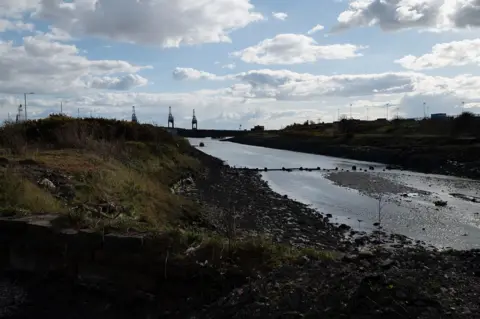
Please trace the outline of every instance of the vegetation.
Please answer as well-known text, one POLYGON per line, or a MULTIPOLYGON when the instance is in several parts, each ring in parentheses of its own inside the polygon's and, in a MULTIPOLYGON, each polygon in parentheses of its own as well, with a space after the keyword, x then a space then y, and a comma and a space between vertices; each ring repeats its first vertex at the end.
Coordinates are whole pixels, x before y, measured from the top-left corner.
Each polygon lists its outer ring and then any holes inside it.
POLYGON ((185 140, 175 138, 162 129, 149 125, 141 125, 129 122, 103 119, 76 119, 55 115, 45 119, 16 124, 6 123, 0 130, 0 155, 7 164, 1 170, 0 206, 5 215, 13 212, 34 213, 43 213, 47 212, 66 213, 72 221, 78 223, 77 227, 94 226, 106 220, 115 225, 142 228, 160 228, 183 219, 195 216, 195 206, 182 198, 171 193, 170 186, 184 176, 195 174, 201 164, 189 154, 190 147, 185 140), (44 179, 51 181, 53 186, 40 185, 44 179))
POLYGON ((193 149, 186 140, 174 137, 161 128, 124 121, 104 119, 77 119, 53 114, 49 118, 19 123, 7 123, 0 127, 0 215, 4 217, 38 214, 59 214, 60 227, 87 228, 103 232, 144 233, 149 236, 161 236, 168 244, 161 253, 169 252, 171 258, 185 258, 194 250, 197 257, 205 254, 205 260, 220 262, 224 256, 234 260, 244 259, 263 267, 270 267, 305 256, 316 259, 331 258, 330 254, 321 251, 298 249, 278 244, 260 236, 238 240, 234 235, 235 224, 230 223, 234 212, 225 212, 224 221, 229 232, 213 231, 214 227, 200 227, 195 225, 208 223, 199 204, 172 191, 173 186, 183 179, 197 175, 203 168, 203 164, 194 156, 193 149))
POLYGON ((420 136, 424 137, 431 136, 454 137, 464 136, 471 137, 480 137, 480 117, 470 112, 465 112, 456 117, 452 117, 432 119, 408 119, 396 118, 392 120, 380 119, 373 121, 363 121, 344 117, 335 123, 316 123, 309 121, 299 125, 295 123, 286 127, 282 132, 288 134, 297 134, 319 136, 335 136, 347 134, 378 136, 420 136))

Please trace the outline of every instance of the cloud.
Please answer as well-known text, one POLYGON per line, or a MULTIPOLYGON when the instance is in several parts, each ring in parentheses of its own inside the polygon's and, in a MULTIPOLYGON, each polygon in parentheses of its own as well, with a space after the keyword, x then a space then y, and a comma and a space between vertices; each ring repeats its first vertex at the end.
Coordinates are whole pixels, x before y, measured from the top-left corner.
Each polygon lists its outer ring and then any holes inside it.
POLYGON ((136 74, 129 74, 122 77, 110 77, 94 78, 89 82, 88 86, 92 88, 98 89, 121 90, 129 90, 136 87, 144 86, 148 84, 148 80, 136 74))
POLYGON ((232 63, 224 65, 223 64, 222 68, 233 69, 237 68, 236 67, 236 64, 235 63, 232 63))
POLYGON ((433 45, 432 52, 418 57, 411 55, 404 56, 404 57, 395 61, 403 67, 408 69, 415 70, 433 69, 451 66, 480 65, 480 39, 475 39, 471 40, 465 40, 433 45))
POLYGON ((51 94, 63 92, 77 93, 89 88, 94 88, 88 83, 93 78, 104 78, 104 82, 108 81, 104 77, 112 76, 110 87, 114 89, 124 89, 130 86, 144 85, 145 79, 134 74, 150 66, 137 66, 121 60, 91 60, 79 55, 79 49, 74 45, 66 44, 49 40, 45 34, 23 37, 23 45, 16 45, 12 42, 0 42, 0 93, 18 93, 26 90, 41 93, 51 94), (113 78, 120 77, 115 86, 113 78), (122 79, 121 74, 127 74, 122 79))
POLYGON ((212 80, 221 80, 224 78, 208 72, 202 71, 201 71, 191 68, 183 68, 177 67, 173 72, 173 78, 176 80, 197 80, 201 79, 212 80))
POLYGON ((264 40, 254 46, 249 47, 239 51, 231 53, 232 56, 239 57, 245 62, 265 65, 280 64, 287 65, 314 62, 323 59, 344 59, 357 57, 362 55, 357 51, 366 48, 366 47, 349 44, 319 45, 313 38, 300 34, 279 34, 273 38, 264 40))
POLYGON ((35 9, 38 5, 41 0, 0 0, 0 17, 21 18, 22 14, 27 11, 31 11, 35 9))
POLYGON ((319 24, 318 24, 315 26, 306 33, 310 35, 313 34, 322 30, 324 30, 324 26, 323 26, 319 24))
POLYGON ((25 23, 21 21, 17 20, 14 20, 0 19, 0 34, 1 32, 10 31, 33 31, 34 29, 34 25, 29 23, 25 23))
POLYGON ((288 14, 281 12, 272 12, 272 16, 277 19, 283 21, 287 19, 288 15, 288 14))
POLYGON ((355 0, 349 3, 349 8, 337 17, 338 23, 333 29, 333 31, 339 31, 353 27, 378 26, 383 30, 388 31, 393 31, 408 28, 434 29, 438 31, 459 28, 476 27, 480 27, 480 0, 355 0))
POLYGON ((177 47, 181 45, 191 45, 205 43, 230 42, 229 33, 234 30, 242 28, 253 22, 262 20, 263 16, 259 13, 254 11, 254 7, 249 0, 209 0, 207 5, 202 5, 197 2, 189 0, 145 0, 141 1, 121 0, 85 0, 68 3, 60 0, 42 0, 34 17, 45 19, 55 26, 73 35, 86 35, 107 38, 118 41, 141 44, 156 45, 164 47, 177 47))
MULTIPOLYGON (((329 111, 336 113, 336 107, 354 104, 356 108, 368 105, 374 108, 383 108, 386 103, 393 105, 401 104, 401 115, 418 117, 423 115, 422 101, 432 101, 431 111, 438 110, 451 114, 459 113, 456 107, 461 101, 466 101, 467 105, 475 105, 480 102, 480 76, 466 75, 452 77, 430 76, 421 73, 411 72, 396 72, 373 74, 314 75, 307 73, 298 73, 287 70, 277 70, 263 69, 227 75, 216 79, 231 80, 238 82, 225 89, 219 89, 216 94, 220 96, 228 96, 246 101, 260 101, 269 102, 274 101, 286 103, 291 107, 295 103, 318 103, 326 103, 321 106, 323 112, 329 111), (401 101, 413 101, 418 101, 408 107, 401 101)), ((210 78, 216 77, 210 73, 210 78)), ((198 76, 190 79, 199 79, 198 76)), ((384 113, 378 114, 384 117, 384 113)))

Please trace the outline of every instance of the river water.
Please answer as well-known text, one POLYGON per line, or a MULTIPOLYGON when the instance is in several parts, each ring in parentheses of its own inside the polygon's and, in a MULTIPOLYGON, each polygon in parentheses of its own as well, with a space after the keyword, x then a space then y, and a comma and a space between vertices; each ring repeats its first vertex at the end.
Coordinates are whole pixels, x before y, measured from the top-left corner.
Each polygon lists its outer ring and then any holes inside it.
MULTIPOLYGON (((402 186, 407 186, 416 190, 408 194, 385 194, 382 212, 382 225, 385 231, 406 235, 411 238, 424 241, 439 248, 451 247, 457 249, 480 248, 480 203, 469 201, 450 194, 457 193, 472 196, 480 196, 480 182, 471 180, 439 175, 430 175, 407 171, 382 171, 384 165, 339 158, 251 146, 209 139, 190 138, 191 145, 198 145, 202 141, 206 146, 199 149, 210 155, 221 159, 231 166, 259 168, 306 167, 319 167, 329 169, 350 169, 355 164, 359 169, 374 166, 375 170, 364 174, 381 177, 402 186), (437 200, 444 200, 448 202, 447 207, 437 207, 433 204, 437 200)), ((348 224, 356 230, 369 231, 374 229, 373 223, 377 222, 379 201, 376 195, 366 195, 360 191, 336 185, 324 176, 328 172, 316 171, 309 172, 303 171, 286 172, 282 171, 262 172, 263 177, 274 191, 309 205, 321 212, 333 215, 332 222, 348 224)))

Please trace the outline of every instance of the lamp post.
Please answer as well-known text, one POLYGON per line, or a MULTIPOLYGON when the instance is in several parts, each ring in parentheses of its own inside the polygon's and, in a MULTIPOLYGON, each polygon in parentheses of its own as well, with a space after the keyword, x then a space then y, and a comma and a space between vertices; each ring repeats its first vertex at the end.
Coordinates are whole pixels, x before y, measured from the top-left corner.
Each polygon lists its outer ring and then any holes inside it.
POLYGON ((27 119, 27 95, 31 95, 35 93, 31 92, 29 93, 24 93, 24 106, 25 118, 25 122, 27 119))

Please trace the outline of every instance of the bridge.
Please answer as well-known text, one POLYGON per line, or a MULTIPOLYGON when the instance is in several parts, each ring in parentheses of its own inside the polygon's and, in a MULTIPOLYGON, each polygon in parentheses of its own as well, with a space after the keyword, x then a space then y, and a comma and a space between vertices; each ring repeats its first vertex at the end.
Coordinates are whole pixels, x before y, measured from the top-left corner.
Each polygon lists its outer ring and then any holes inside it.
POLYGON ((248 133, 248 131, 238 130, 225 130, 203 129, 191 129, 177 128, 176 133, 178 136, 196 138, 203 138, 210 137, 214 138, 231 137, 243 135, 248 133))

